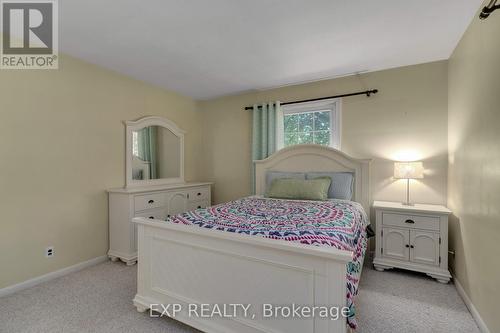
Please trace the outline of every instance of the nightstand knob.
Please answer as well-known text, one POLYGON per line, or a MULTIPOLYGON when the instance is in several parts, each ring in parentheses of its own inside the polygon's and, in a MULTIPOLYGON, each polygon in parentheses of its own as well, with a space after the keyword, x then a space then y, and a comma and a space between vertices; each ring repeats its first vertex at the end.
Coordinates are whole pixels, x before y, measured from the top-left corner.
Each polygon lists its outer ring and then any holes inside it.
POLYGON ((148 202, 149 204, 153 204, 154 202, 154 200, 149 200, 148 202))
POLYGON ((411 247, 407 244, 404 246, 407 248, 411 247))
POLYGON ((409 224, 413 224, 416 222, 410 219, 408 219, 404 222, 409 224))
POLYGON ((413 249, 415 247, 413 245, 409 245, 411 246, 409 247, 413 249))

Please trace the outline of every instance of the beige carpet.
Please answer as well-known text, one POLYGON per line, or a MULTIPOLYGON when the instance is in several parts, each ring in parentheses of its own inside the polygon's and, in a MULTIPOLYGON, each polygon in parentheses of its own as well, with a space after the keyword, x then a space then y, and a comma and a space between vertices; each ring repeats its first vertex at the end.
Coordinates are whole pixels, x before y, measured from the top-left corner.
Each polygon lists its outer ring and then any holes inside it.
MULTIPOLYGON (((110 332, 122 333, 129 332, 145 333, 150 332, 197 332, 197 331, 168 318, 150 318, 147 313, 138 313, 133 306, 131 301, 135 293, 136 275, 136 267, 128 267, 121 263, 106 262, 81 271, 34 287, 0 299, 0 332, 12 333, 37 332, 35 333, 110 332)), ((358 316, 360 324, 359 332, 363 333, 372 332, 383 333, 398 332, 463 332, 469 333, 480 332, 452 284, 444 285, 436 282, 426 276, 399 271, 385 272, 377 272, 367 266, 364 270, 361 282, 361 290, 358 300, 358 316)))

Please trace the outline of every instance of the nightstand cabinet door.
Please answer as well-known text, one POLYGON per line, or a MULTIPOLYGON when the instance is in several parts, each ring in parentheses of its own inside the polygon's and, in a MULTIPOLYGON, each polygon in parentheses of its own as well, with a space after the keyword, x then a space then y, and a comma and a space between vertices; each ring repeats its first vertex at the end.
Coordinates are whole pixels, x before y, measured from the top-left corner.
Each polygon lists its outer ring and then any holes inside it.
POLYGON ((440 237, 439 233, 435 233, 431 232, 416 230, 410 230, 410 242, 411 246, 410 255, 410 261, 416 263, 428 265, 439 266, 440 262, 439 261, 440 252, 439 254, 440 243, 439 241, 440 237))
POLYGON ((383 257, 400 260, 409 261, 409 233, 408 229, 388 228, 383 228, 382 241, 383 239, 382 255, 383 257))

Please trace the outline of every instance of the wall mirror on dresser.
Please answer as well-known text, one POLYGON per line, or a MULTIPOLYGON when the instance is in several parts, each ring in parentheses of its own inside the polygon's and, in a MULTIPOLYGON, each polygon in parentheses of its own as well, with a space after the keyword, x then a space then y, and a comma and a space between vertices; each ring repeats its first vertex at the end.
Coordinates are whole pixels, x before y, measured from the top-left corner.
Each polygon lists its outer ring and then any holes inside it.
POLYGON ((126 121, 126 187, 132 187, 178 183, 184 182, 184 131, 180 129, 177 125, 167 119, 160 117, 148 117, 135 121, 126 121))
POLYGON ((137 227, 131 220, 135 217, 144 217, 154 220, 164 220, 173 215, 209 206, 211 203, 210 182, 184 182, 184 138, 185 132, 169 119, 154 116, 125 122, 126 138, 125 142, 126 150, 125 172, 126 176, 124 187, 109 189, 109 216, 110 248, 107 255, 114 261, 119 259, 130 265, 135 264, 137 259, 137 227))

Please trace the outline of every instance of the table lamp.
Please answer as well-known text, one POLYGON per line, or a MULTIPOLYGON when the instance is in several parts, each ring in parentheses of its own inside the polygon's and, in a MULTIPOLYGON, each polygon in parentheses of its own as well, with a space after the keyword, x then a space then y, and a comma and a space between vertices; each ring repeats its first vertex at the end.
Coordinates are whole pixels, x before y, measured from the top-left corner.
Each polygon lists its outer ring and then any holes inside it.
POLYGON ((394 179, 407 179, 407 190, 406 201, 402 204, 410 206, 414 205, 410 202, 409 196, 410 190, 410 179, 420 179, 424 178, 424 174, 423 163, 419 161, 415 162, 394 162, 394 179))

